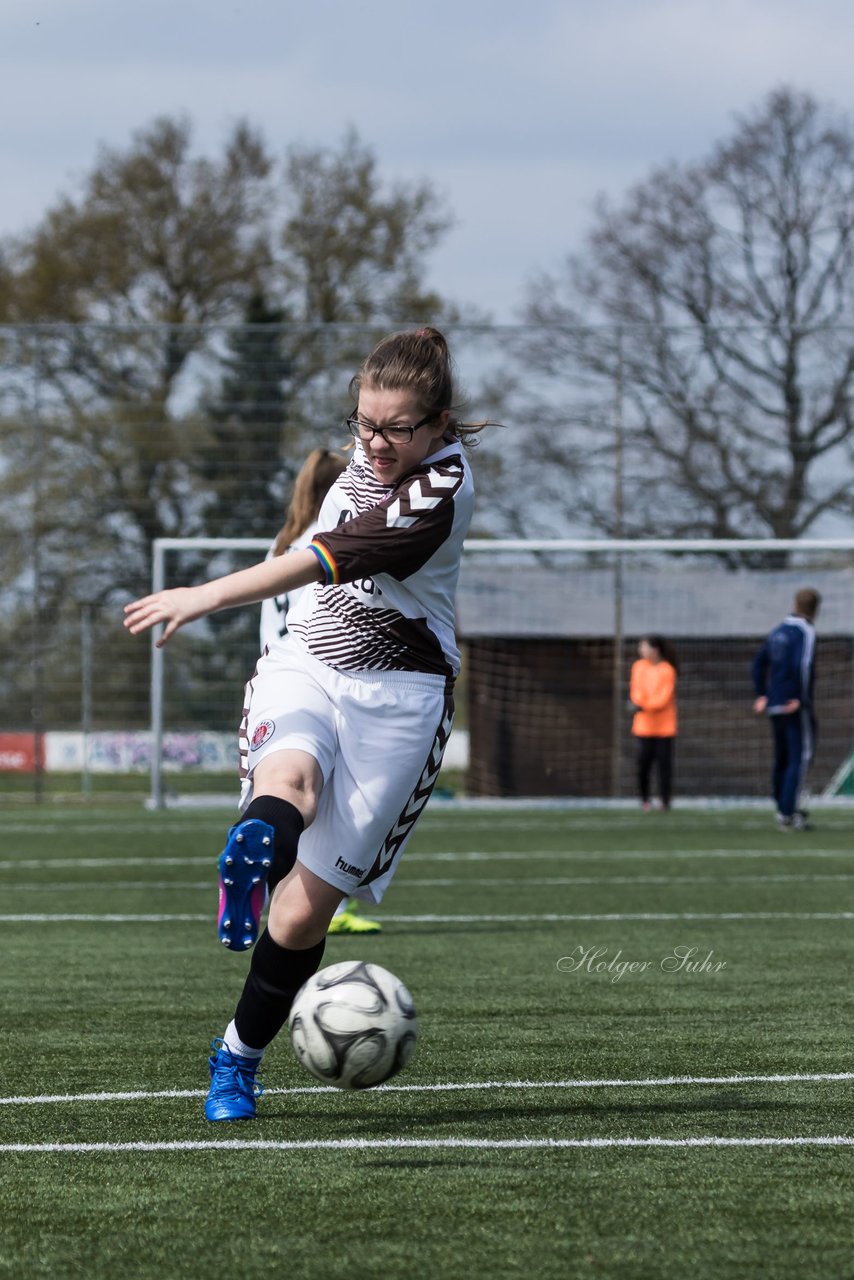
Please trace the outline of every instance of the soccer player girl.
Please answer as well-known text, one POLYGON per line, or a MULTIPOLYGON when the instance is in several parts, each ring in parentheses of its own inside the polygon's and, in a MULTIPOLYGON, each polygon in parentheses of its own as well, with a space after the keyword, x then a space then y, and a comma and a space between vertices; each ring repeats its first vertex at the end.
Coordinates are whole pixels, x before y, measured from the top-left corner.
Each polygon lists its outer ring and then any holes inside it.
POLYGON ((451 357, 445 339, 433 327, 389 335, 369 354, 350 384, 356 403, 347 425, 356 442, 352 459, 325 499, 317 532, 309 546, 202 585, 159 592, 126 605, 125 627, 134 635, 163 623, 160 646, 182 625, 212 613, 309 586, 288 617, 288 636, 260 661, 247 687, 240 743, 243 776, 242 813, 220 857, 220 936, 233 950, 254 944, 267 883, 271 895, 266 927, 254 945, 250 969, 232 1019, 209 1060, 211 1083, 204 1114, 213 1122, 254 1116, 261 1055, 287 1021, 294 995, 321 964, 327 928, 343 896, 380 902, 434 785, 453 720, 453 689, 460 662, 454 631, 454 600, 463 543, 473 509, 473 485, 466 452, 486 423, 466 424, 456 416, 451 357))
MULTIPOLYGON (((319 529, 319 515, 324 500, 331 486, 347 465, 348 459, 341 453, 324 448, 316 448, 309 453, 296 477, 283 524, 270 548, 267 558, 308 547, 319 529)), ((288 633, 287 616, 308 586, 262 601, 260 617, 260 650, 262 654, 276 645, 288 633)), ((360 915, 357 900, 344 897, 330 922, 329 933, 340 935, 358 935, 373 934, 381 931, 381 923, 360 915)))

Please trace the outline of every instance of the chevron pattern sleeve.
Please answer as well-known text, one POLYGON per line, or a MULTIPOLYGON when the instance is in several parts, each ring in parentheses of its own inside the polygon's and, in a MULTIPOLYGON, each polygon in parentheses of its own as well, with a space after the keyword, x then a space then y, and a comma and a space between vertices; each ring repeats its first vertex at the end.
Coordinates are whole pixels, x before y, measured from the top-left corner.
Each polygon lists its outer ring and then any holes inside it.
POLYGON ((460 666, 455 634, 455 596, 463 543, 473 513, 474 493, 469 467, 458 446, 449 445, 389 489, 373 486, 358 454, 336 487, 337 524, 317 532, 309 545, 323 569, 325 582, 315 587, 289 626, 293 638, 318 659, 339 670, 405 670, 455 676, 460 666))
POLYGON ((461 463, 449 458, 445 463, 422 468, 407 477, 376 507, 330 531, 316 535, 310 547, 322 565, 328 586, 384 573, 401 580, 411 577, 440 549, 450 536, 457 513, 456 496, 463 485, 464 473, 461 463))

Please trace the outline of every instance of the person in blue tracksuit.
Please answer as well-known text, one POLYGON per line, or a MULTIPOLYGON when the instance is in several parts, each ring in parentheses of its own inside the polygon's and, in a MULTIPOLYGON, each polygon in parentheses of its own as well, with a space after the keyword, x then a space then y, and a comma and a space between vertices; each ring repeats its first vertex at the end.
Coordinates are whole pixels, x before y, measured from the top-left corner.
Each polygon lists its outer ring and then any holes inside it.
POLYGON ((806 815, 799 807, 799 793, 808 767, 813 755, 816 723, 814 713, 815 623, 821 600, 819 593, 811 588, 803 588, 796 593, 792 613, 770 632, 753 660, 752 675, 755 695, 754 712, 767 715, 771 725, 773 740, 772 790, 777 807, 777 819, 782 830, 807 829, 806 815))

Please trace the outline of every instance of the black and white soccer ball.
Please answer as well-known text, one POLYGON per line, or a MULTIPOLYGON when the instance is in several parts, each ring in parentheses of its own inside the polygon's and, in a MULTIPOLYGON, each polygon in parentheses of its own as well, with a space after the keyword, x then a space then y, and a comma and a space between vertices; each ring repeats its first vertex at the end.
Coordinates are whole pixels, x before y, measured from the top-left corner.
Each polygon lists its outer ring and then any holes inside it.
POLYGON ((296 996, 289 1018, 290 1037, 297 1057, 312 1074, 326 1084, 343 1089, 364 1089, 383 1083, 399 1072, 411 1058, 416 1043, 416 1013, 411 993, 397 977, 379 965, 362 961, 347 961, 323 968, 306 982, 296 996))

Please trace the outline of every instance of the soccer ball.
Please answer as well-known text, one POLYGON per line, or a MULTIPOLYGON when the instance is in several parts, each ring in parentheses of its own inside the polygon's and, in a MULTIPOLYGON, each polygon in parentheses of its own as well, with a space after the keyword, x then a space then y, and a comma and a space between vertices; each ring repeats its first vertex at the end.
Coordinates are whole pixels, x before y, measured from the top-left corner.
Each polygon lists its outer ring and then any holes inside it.
POLYGON ((402 1069, 411 1057, 416 1042, 416 1012, 411 994, 397 977, 377 964, 360 961, 347 961, 326 967, 310 978, 297 993, 289 1018, 290 1037, 297 1057, 311 1073, 326 1084, 343 1089, 364 1089, 383 1083, 402 1069))

